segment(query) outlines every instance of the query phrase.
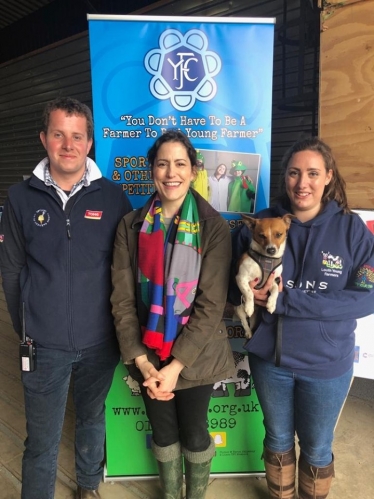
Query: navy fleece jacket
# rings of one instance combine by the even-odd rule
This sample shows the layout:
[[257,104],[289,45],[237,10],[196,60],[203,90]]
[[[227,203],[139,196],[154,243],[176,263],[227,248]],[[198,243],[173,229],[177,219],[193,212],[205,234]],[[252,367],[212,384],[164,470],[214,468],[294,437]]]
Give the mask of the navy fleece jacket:
[[0,263],[4,292],[15,331],[21,336],[21,322],[23,309],[27,334],[42,346],[61,350],[74,351],[98,345],[115,336],[110,300],[112,288],[110,271],[115,232],[120,219],[133,208],[120,186],[103,177],[97,165],[89,158],[89,184],[71,196],[64,207],[55,188],[44,183],[44,166],[49,162],[46,158],[35,168],[34,173],[29,179],[10,187],[0,227]]
[[[283,316],[283,337],[281,357],[281,366],[310,377],[331,378],[340,376],[352,366],[354,354],[356,319],[374,313],[374,236],[357,214],[344,214],[335,201],[328,203],[321,214],[306,223],[302,223],[296,219],[292,221],[283,260],[283,292],[279,293],[275,314],[270,314],[262,307],[262,319],[254,335],[244,347],[249,351],[268,361],[274,362],[275,340],[278,314]],[[249,229],[244,225],[233,234],[233,256],[235,262],[248,247],[251,237]],[[276,207],[259,212],[256,216],[260,218],[282,216],[289,211],[278,205]],[[240,293],[233,280],[229,294],[229,301],[237,305],[240,303]]]

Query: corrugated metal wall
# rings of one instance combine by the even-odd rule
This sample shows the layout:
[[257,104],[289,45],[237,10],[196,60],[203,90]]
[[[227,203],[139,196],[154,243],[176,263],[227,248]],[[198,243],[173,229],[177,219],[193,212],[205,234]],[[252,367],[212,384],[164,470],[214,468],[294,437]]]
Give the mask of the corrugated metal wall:
[[[311,1],[300,0],[236,1],[218,1],[179,0],[171,2],[161,1],[138,12],[145,15],[264,17],[276,17],[273,92],[272,163],[272,175],[271,196],[276,192],[279,161],[286,148],[300,136],[317,134],[318,44],[319,38],[317,9]],[[58,96],[72,96],[92,106],[88,36],[86,32],[4,64],[0,65],[0,206],[4,201],[8,187],[30,173],[36,164],[45,155],[39,139],[41,113],[45,103]]]
[[56,97],[71,95],[91,106],[92,102],[91,89],[88,38],[86,33],[59,44],[50,46],[41,51],[15,61],[0,66],[0,205],[2,205],[9,186],[22,180],[24,175],[30,175],[37,162],[45,156],[45,152],[39,140],[39,133],[41,129],[41,116],[45,103]]
[[128,14],[136,10],[157,2],[154,0],[19,0],[0,0],[0,63],[11,60],[30,52],[78,34],[87,30],[87,21],[86,16],[87,12],[93,14]]

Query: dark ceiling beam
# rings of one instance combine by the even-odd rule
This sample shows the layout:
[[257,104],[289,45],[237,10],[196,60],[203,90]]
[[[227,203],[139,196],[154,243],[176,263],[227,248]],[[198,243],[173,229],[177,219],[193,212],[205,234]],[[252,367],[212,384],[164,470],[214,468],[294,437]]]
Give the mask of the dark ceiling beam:
[[[140,8],[148,6],[156,2],[151,0],[96,0],[55,0],[0,30],[0,64],[64,39],[88,30],[87,14],[129,14]],[[8,0],[9,5],[17,6],[18,0]],[[0,14],[4,1],[0,0]]]

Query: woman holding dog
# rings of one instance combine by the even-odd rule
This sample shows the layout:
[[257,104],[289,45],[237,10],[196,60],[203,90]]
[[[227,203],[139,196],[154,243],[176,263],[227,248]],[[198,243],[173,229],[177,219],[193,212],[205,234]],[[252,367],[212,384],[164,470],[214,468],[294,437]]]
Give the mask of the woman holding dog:
[[131,376],[139,382],[147,414],[152,427],[152,450],[157,460],[164,499],[182,499],[183,468],[182,464],[184,459],[187,499],[201,499],[205,497],[215,445],[207,429],[208,406],[214,383],[233,374],[234,367],[233,356],[222,317],[226,301],[231,251],[230,233],[226,221],[190,185],[196,176],[196,152],[188,138],[182,132],[171,130],[160,136],[147,153],[155,186],[155,193],[142,209],[138,209],[122,219],[117,230],[112,271],[113,290],[112,299],[114,317],[123,361],[127,366]]
[[[327,498],[334,473],[334,457],[332,451],[334,429],[350,387],[353,371],[356,319],[374,313],[374,237],[357,214],[353,214],[348,206],[344,180],[339,173],[330,147],[316,137],[296,142],[283,157],[281,194],[276,205],[257,214],[259,218],[278,217],[288,213],[295,215],[290,227],[283,262],[283,270],[275,312],[271,314],[261,307],[261,320],[253,336],[246,345],[255,386],[264,415],[265,435],[263,454],[270,497],[293,499],[296,493],[295,474],[296,469],[295,438],[296,432],[300,448],[298,467],[298,494],[300,499]],[[248,249],[251,231],[244,225],[233,237],[234,261]],[[256,304],[266,308],[268,292],[274,278],[270,276],[266,285],[260,290],[253,289]],[[240,304],[237,287],[233,283],[229,299],[236,305]]]

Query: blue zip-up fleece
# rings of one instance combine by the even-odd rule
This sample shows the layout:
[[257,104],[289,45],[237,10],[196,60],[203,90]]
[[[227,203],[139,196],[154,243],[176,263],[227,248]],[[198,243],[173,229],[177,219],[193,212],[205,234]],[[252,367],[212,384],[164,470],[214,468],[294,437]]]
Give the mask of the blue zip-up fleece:
[[121,187],[102,177],[97,165],[87,158],[89,182],[83,185],[64,203],[54,187],[45,183],[43,172],[47,159],[38,165],[29,179],[10,187],[4,209],[1,226],[2,242],[0,246],[0,257],[3,286],[9,310],[16,332],[21,335],[21,310],[24,302],[26,334],[44,347],[73,351],[97,345],[115,336],[110,300],[112,288],[110,271],[115,233],[118,224],[122,217],[131,210],[131,205]]
[[[277,323],[277,315],[283,315],[283,337],[281,357],[281,366],[307,376],[319,378],[332,378],[340,376],[350,369],[353,363],[354,355],[356,319],[374,313],[374,237],[357,214],[345,214],[335,201],[331,201],[325,207],[321,214],[308,222],[302,223],[296,219],[292,220],[283,261],[283,291],[279,295],[274,315],[262,308],[261,322],[252,338],[247,343],[245,348],[263,359],[274,362],[275,342]],[[234,263],[247,250],[251,237],[249,229],[244,225],[232,234]],[[290,211],[278,204],[276,207],[259,212],[256,216],[262,218],[281,216]],[[236,305],[240,304],[240,292],[232,279],[228,300]]]

